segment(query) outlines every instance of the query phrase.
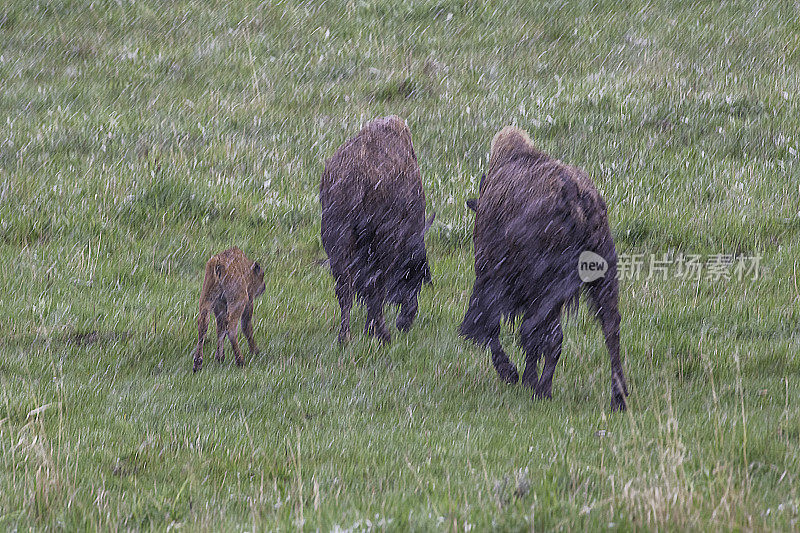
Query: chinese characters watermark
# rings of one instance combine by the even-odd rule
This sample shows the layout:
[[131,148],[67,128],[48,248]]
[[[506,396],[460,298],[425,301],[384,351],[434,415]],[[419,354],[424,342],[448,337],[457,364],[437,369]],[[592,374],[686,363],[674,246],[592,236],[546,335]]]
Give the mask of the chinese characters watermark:
[[[656,254],[619,254],[617,266],[617,280],[648,280],[665,281],[669,279],[679,279],[693,281],[705,280],[711,282],[736,280],[741,281],[757,281],[761,275],[761,256],[739,256],[731,254],[715,254],[704,256],[700,254],[666,253],[660,255]],[[588,283],[605,276],[608,268],[606,260],[594,252],[586,251],[579,256],[578,271],[581,281]]]

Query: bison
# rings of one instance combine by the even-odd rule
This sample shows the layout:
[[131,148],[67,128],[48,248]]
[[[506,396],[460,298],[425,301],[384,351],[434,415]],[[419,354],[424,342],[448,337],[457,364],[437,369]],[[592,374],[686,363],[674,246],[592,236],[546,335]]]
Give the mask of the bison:
[[216,359],[221,362],[224,360],[224,342],[226,335],[231,344],[237,365],[244,366],[244,361],[236,337],[240,319],[252,355],[259,351],[254,339],[252,323],[254,300],[265,292],[264,272],[259,263],[248,259],[238,247],[232,247],[210,258],[206,264],[204,282],[201,290],[198,321],[198,341],[193,358],[194,373],[201,369],[203,360],[203,347],[206,337],[211,310],[215,313],[217,329],[217,340]]
[[341,309],[341,327],[338,337],[340,343],[346,342],[350,335],[350,312],[355,294],[361,298],[367,309],[365,332],[388,344],[391,338],[382,313],[385,301],[402,306],[395,325],[400,331],[408,331],[418,311],[418,296],[422,283],[432,281],[423,238],[435,215],[425,222],[426,203],[409,127],[397,115],[371,121],[354,137],[342,145],[325,163],[320,189],[320,201],[322,209],[321,236],[335,282],[335,290]]
[[[501,318],[514,319],[520,315],[519,341],[527,356],[521,384],[534,389],[533,398],[550,398],[554,370],[561,354],[562,338],[562,316],[577,308],[580,292],[584,293],[602,328],[611,363],[612,390],[611,409],[626,409],[627,388],[619,354],[620,316],[618,308],[617,257],[608,221],[606,204],[585,172],[552,158],[535,148],[527,133],[515,127],[505,127],[492,140],[488,172],[481,179],[478,198],[469,200],[466,204],[476,212],[474,230],[475,280],[467,312],[460,327],[460,334],[480,345],[490,347],[494,366],[500,378],[512,385],[518,381],[517,369],[504,352],[499,340]],[[579,275],[579,256],[588,252],[607,270],[588,277]],[[539,357],[544,355],[544,365],[541,377],[536,376]]]

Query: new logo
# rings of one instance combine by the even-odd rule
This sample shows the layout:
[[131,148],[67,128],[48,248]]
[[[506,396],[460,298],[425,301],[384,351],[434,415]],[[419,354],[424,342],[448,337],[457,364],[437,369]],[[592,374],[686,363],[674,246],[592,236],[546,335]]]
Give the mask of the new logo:
[[601,256],[591,251],[583,251],[580,255],[578,261],[578,274],[582,282],[588,283],[604,277],[608,269],[607,261]]

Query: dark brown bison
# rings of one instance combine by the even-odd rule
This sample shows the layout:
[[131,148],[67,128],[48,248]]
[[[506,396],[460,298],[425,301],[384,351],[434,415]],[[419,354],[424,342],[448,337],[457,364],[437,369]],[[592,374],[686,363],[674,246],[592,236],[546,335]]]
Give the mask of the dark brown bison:
[[[502,316],[511,319],[521,315],[520,342],[526,354],[526,364],[522,379],[523,385],[534,388],[534,398],[550,398],[553,373],[561,353],[563,313],[577,306],[579,293],[583,291],[601,324],[611,362],[612,386],[611,409],[626,409],[627,388],[619,355],[620,316],[618,308],[617,257],[608,222],[606,204],[585,172],[549,157],[535,148],[526,132],[514,127],[506,127],[496,134],[492,142],[488,173],[481,179],[478,198],[466,203],[477,212],[474,229],[475,271],[476,277],[468,309],[460,328],[460,333],[480,345],[490,345],[493,363],[500,377],[510,384],[518,381],[518,371],[504,352],[498,338]],[[579,274],[579,258],[583,252],[592,252],[600,267],[608,266],[603,277]],[[541,377],[537,376],[538,359],[544,355],[544,365]]]
[[423,281],[430,282],[431,278],[423,236],[433,220],[425,221],[425,197],[409,128],[397,115],[371,121],[354,137],[341,146],[325,164],[320,190],[322,211],[321,234],[323,246],[328,256],[342,315],[339,342],[345,342],[350,336],[350,311],[355,294],[363,300],[367,309],[366,333],[388,343],[391,337],[382,314],[385,300],[402,306],[395,325],[403,332],[410,328],[418,310],[417,298]]

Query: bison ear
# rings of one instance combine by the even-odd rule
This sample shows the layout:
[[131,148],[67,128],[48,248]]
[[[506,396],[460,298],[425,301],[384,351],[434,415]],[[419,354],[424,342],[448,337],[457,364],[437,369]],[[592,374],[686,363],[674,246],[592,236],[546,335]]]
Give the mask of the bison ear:
[[473,211],[477,212],[477,205],[478,199],[476,198],[471,198],[466,201],[466,206]]
[[260,275],[263,271],[261,266],[258,262],[254,262],[252,266],[252,272],[256,275]]
[[436,214],[434,213],[433,212],[427,221],[426,222],[423,231],[423,238],[432,225],[435,219]]

